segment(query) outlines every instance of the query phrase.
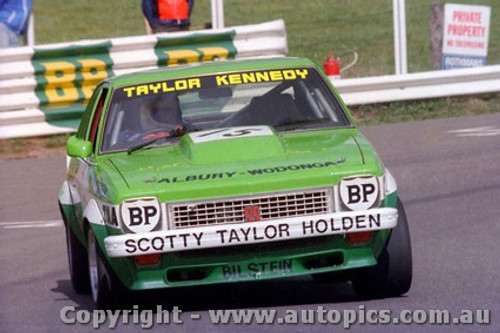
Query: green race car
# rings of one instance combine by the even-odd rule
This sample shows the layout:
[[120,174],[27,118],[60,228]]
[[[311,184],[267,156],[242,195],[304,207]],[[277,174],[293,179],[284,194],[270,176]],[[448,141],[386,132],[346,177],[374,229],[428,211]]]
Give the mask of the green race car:
[[79,293],[91,291],[94,302],[101,307],[109,306],[122,289],[139,290],[281,278],[311,274],[318,281],[351,281],[355,291],[362,298],[397,296],[406,293],[411,286],[412,266],[410,239],[404,209],[398,197],[395,180],[384,166],[371,145],[354,124],[351,114],[326,76],[310,60],[295,58],[276,58],[240,61],[225,61],[173,67],[152,71],[129,74],[104,80],[97,86],[84,114],[78,132],[67,141],[67,154],[70,158],[67,175],[59,194],[59,204],[65,225],[71,278],[74,289]]

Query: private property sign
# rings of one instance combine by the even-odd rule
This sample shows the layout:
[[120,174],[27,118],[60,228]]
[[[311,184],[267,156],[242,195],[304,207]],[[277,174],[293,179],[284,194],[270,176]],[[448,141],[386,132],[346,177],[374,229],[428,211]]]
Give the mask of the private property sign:
[[486,65],[490,19],[490,7],[486,6],[465,5],[455,4],[445,4],[443,51],[441,66],[442,69],[447,69],[477,67]]

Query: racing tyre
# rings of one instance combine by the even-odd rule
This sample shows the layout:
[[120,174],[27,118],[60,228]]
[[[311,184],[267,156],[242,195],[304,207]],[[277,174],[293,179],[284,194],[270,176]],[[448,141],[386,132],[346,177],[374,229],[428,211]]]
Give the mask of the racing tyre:
[[314,281],[318,283],[335,283],[344,282],[349,280],[349,278],[344,272],[340,271],[335,271],[337,272],[316,273],[311,275]]
[[87,252],[83,244],[78,239],[68,224],[65,225],[66,236],[67,252],[70,275],[73,289],[79,294],[85,294],[90,292],[90,283],[88,278],[89,274],[88,269],[88,263]]
[[115,304],[117,295],[119,295],[120,286],[120,282],[110,267],[106,263],[104,256],[90,227],[88,228],[88,267],[91,296],[98,309],[112,308]]
[[352,280],[352,284],[355,292],[360,298],[367,299],[399,296],[409,291],[412,279],[412,256],[409,230],[403,205],[398,197],[396,207],[398,211],[398,224],[392,231],[386,246],[379,257],[377,265],[357,271]]

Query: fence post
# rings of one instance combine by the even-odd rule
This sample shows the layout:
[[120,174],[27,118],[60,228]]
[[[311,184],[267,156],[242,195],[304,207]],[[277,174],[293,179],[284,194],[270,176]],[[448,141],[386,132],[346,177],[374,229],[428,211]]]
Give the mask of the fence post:
[[443,28],[444,14],[443,12],[444,8],[442,4],[439,0],[433,0],[431,4],[430,13],[430,40],[432,68],[435,70],[439,70],[441,67],[442,46],[443,40]]
[[33,47],[35,45],[35,41],[34,22],[34,15],[32,11],[29,17],[28,26],[28,28],[26,34],[26,40],[27,46]]
[[219,29],[224,28],[224,19],[223,4],[223,0],[211,0],[212,25],[213,30],[214,29]]
[[406,34],[406,28],[405,5],[405,0],[393,0],[393,10],[394,32],[394,41],[395,63],[395,74],[398,75],[407,73],[407,57]]

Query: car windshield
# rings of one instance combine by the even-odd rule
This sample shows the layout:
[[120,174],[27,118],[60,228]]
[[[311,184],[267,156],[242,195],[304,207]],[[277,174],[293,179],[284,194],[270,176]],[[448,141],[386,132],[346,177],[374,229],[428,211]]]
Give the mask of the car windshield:
[[350,126],[350,122],[340,104],[326,83],[314,68],[289,68],[279,69],[223,73],[140,84],[116,88],[113,93],[108,112],[101,149],[103,153],[134,149],[148,142],[154,142],[158,145],[177,142],[181,136],[191,132],[221,128],[261,125],[270,126],[279,132]]

